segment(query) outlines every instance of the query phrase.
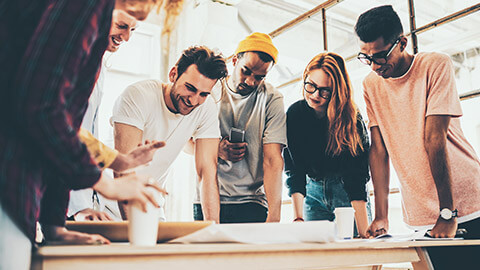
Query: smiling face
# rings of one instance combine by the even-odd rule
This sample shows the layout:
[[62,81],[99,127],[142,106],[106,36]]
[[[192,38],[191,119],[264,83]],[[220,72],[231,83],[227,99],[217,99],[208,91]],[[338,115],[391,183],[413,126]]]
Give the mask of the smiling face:
[[211,79],[201,74],[195,64],[191,64],[180,77],[177,77],[177,71],[176,66],[172,68],[169,75],[169,79],[173,84],[171,87],[169,95],[170,102],[166,101],[170,111],[184,115],[191,113],[196,108],[205,102],[206,99],[210,94],[213,87],[217,81],[216,79]]
[[[332,90],[332,81],[330,77],[321,69],[314,69],[309,72],[304,81],[314,85],[314,86],[318,88],[327,88]],[[328,99],[323,98],[318,90],[313,93],[309,93],[304,89],[303,91],[305,99],[308,105],[318,113],[322,113],[326,112],[329,101]]]
[[364,42],[360,40],[360,53],[365,54],[371,56],[387,54],[391,48],[390,53],[386,59],[387,61],[386,63],[381,65],[374,62],[371,63],[370,68],[380,76],[384,78],[397,77],[403,75],[402,57],[403,59],[402,53],[405,52],[406,38],[404,37],[400,38],[399,43],[395,45],[391,43],[385,44],[383,37],[380,37],[374,41],[370,42]]
[[137,20],[132,16],[122,10],[114,10],[112,16],[112,22],[109,35],[109,44],[107,48],[108,52],[113,52],[117,51],[120,45],[124,42],[128,41],[132,33],[137,26]]
[[232,89],[236,92],[244,96],[249,94],[256,90],[260,84],[264,79],[270,69],[273,65],[273,61],[269,62],[264,62],[257,53],[253,52],[245,52],[240,58],[235,55],[232,60],[234,66],[234,70],[231,77],[229,82]]

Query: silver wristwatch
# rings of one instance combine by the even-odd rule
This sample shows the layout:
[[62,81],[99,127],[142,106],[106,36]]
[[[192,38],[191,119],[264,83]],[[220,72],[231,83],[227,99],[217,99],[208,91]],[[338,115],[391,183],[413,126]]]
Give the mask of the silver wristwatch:
[[457,209],[453,210],[453,211],[447,208],[442,208],[440,212],[440,217],[444,220],[449,221],[454,218],[457,217],[457,213],[458,213]]

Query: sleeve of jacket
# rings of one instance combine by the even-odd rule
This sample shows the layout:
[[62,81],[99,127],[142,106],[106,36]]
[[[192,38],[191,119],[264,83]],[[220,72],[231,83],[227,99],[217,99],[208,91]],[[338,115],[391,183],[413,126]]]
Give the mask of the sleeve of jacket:
[[74,104],[71,100],[87,100],[93,87],[102,56],[108,43],[108,38],[114,1],[109,0],[89,1],[74,1],[60,0],[49,2],[40,24],[37,28],[23,57],[14,84],[17,91],[12,95],[13,113],[16,117],[17,124],[29,138],[33,144],[59,174],[65,176],[54,180],[64,182],[67,188],[78,189],[89,187],[95,184],[100,177],[101,172],[85,146],[78,138],[75,122],[87,104]]
[[285,173],[287,177],[285,183],[288,189],[288,195],[290,196],[295,193],[300,193],[304,196],[306,196],[306,174],[300,168],[296,166],[294,161],[288,148],[284,148],[283,152],[285,165]]
[[92,157],[101,168],[107,168],[111,165],[118,155],[118,151],[110,148],[104,144],[96,138],[88,131],[82,128],[79,131],[79,137],[81,141],[85,144],[89,152]]
[[290,196],[295,193],[300,193],[304,196],[306,196],[306,171],[301,161],[301,140],[300,135],[301,131],[298,126],[299,122],[295,118],[296,114],[294,110],[290,107],[286,114],[287,122],[287,141],[288,147],[284,148],[284,160],[285,164],[284,169],[287,177],[285,183],[288,189],[288,195]]

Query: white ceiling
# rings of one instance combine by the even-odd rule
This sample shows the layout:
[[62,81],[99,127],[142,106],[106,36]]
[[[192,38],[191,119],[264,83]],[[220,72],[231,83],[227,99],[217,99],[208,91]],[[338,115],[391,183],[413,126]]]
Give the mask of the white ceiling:
[[[408,5],[408,0],[345,0],[326,10],[328,50],[337,52],[346,58],[357,54],[357,39],[353,32],[353,28],[358,16],[366,10],[379,5],[391,4],[398,13],[403,24],[405,33],[410,32]],[[280,52],[278,74],[270,76],[272,81],[284,82],[296,77],[300,74],[307,61],[324,49],[323,40],[321,12],[302,22],[273,39]],[[244,34],[254,31],[269,33],[325,1],[318,0],[243,0],[235,5]],[[418,51],[439,51],[452,55],[459,54],[480,46],[480,18],[478,12],[428,31],[418,35]],[[445,0],[415,0],[416,26],[420,27],[442,17],[479,3],[478,1],[466,0],[461,1]],[[360,66],[355,63],[351,63],[355,68]]]

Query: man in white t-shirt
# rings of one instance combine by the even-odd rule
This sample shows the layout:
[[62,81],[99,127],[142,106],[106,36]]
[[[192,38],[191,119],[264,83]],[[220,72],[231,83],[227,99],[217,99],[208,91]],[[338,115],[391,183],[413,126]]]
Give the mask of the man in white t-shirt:
[[[67,217],[76,221],[95,220],[110,220],[115,219],[114,212],[106,210],[105,205],[106,199],[90,188],[79,190],[71,190],[68,208]],[[112,23],[108,39],[109,43],[105,53],[113,53],[118,50],[120,45],[129,40],[132,33],[137,27],[137,19],[122,10],[114,10],[112,14]],[[104,65],[108,56],[104,56],[98,78],[93,91],[89,99],[89,103],[82,122],[82,127],[90,132],[98,139],[99,133],[99,125],[98,112],[103,94],[104,80],[106,69]]]
[[185,50],[176,64],[170,71],[168,84],[155,80],[141,81],[129,86],[116,101],[111,122],[114,127],[115,147],[120,153],[127,153],[145,140],[156,140],[165,141],[167,145],[156,152],[150,165],[136,170],[140,173],[150,175],[164,186],[166,171],[192,136],[195,143],[195,162],[198,180],[201,188],[201,201],[206,219],[219,222],[219,197],[217,179],[217,163],[218,147],[220,135],[216,104],[209,96],[213,87],[218,80],[225,77],[227,73],[225,59],[220,55],[203,46],[194,46]]

